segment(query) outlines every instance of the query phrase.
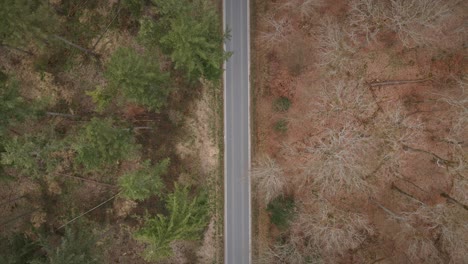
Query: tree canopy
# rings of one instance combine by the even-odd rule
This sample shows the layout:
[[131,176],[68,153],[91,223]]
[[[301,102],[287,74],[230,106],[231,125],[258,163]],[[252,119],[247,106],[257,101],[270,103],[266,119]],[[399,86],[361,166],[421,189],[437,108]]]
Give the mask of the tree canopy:
[[159,214],[152,218],[147,218],[144,226],[137,233],[135,238],[148,244],[145,253],[146,260],[155,261],[171,256],[172,253],[170,243],[175,240],[195,240],[199,239],[203,230],[208,223],[209,217],[209,211],[206,194],[202,193],[190,198],[188,187],[182,187],[176,184],[174,192],[168,195],[166,201],[166,207],[169,212],[167,216]]
[[76,152],[76,161],[87,169],[92,170],[114,165],[119,161],[127,159],[133,158],[139,147],[134,141],[133,137],[129,131],[121,128],[114,127],[114,122],[110,119],[104,119],[92,118],[92,120],[80,130],[77,136],[73,139],[72,147]]
[[0,116],[2,117],[0,120],[0,137],[2,133],[10,123],[15,121],[19,121],[23,119],[27,116],[33,114],[32,110],[29,104],[27,104],[19,92],[18,86],[18,82],[8,79],[8,76],[1,72],[0,73]]
[[6,43],[12,45],[27,45],[29,40],[36,38],[45,38],[46,34],[50,32],[54,29],[55,19],[53,12],[50,12],[48,1],[38,0],[0,0],[0,17],[2,17],[2,22],[0,25],[0,43]]
[[185,71],[191,80],[197,80],[200,76],[212,81],[219,79],[222,73],[222,62],[229,57],[229,53],[223,52],[222,45],[226,37],[220,31],[220,19],[213,7],[206,1],[197,0],[193,1],[184,0],[178,1],[152,0],[157,7],[161,17],[159,21],[148,20],[144,20],[139,34],[143,42],[150,46],[158,43],[164,53],[170,56],[175,68]]
[[121,91],[123,95],[127,100],[147,107],[152,110],[159,111],[165,106],[169,94],[171,90],[170,87],[169,74],[161,72],[160,66],[155,56],[143,56],[138,54],[135,50],[128,48],[119,48],[112,56],[108,64],[105,74],[110,84],[111,89],[117,92]]
[[168,167],[170,162],[171,161],[167,158],[155,165],[151,167],[150,161],[145,161],[142,168],[128,173],[124,175],[119,178],[119,184],[122,190],[122,194],[126,197],[133,200],[144,200],[148,198],[152,195],[159,194],[164,185],[162,181],[161,176],[167,173]]

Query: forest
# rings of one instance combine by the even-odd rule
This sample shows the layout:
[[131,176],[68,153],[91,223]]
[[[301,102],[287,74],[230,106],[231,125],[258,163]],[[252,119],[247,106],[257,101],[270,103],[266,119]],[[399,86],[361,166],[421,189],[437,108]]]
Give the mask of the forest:
[[255,0],[252,5],[253,19],[252,68],[254,96],[253,167],[251,175],[254,187],[253,252],[255,263],[277,264],[330,263],[428,264],[441,263],[459,264],[468,263],[468,108],[467,78],[468,2],[456,0]]
[[0,263],[16,264],[189,263],[218,263],[222,257],[222,158],[220,154],[222,133],[221,117],[222,111],[222,65],[229,55],[221,47],[227,36],[223,33],[218,1],[204,0],[0,0]]

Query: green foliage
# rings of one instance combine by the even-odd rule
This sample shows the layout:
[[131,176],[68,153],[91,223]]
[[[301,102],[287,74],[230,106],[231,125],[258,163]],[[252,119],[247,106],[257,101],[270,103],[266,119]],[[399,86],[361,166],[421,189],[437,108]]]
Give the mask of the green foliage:
[[291,101],[286,97],[279,97],[279,98],[275,100],[274,105],[274,110],[278,112],[285,112],[289,109],[291,105]]
[[[23,234],[16,234],[10,237],[0,239],[0,263],[11,264],[101,264],[103,260],[101,254],[101,248],[96,244],[97,240],[94,234],[86,229],[74,230],[67,228],[64,235],[61,239],[60,244],[56,245],[51,243],[51,239],[46,237],[41,239],[40,243],[34,241]],[[43,252],[47,253],[44,256]]]
[[0,136],[10,123],[14,121],[18,121],[22,120],[29,115],[35,114],[19,93],[18,87],[18,83],[15,81],[9,81],[6,75],[3,75],[0,81]]
[[166,207],[169,213],[167,216],[159,214],[153,218],[147,218],[144,226],[136,234],[137,239],[148,244],[145,253],[145,258],[150,261],[156,261],[171,256],[170,242],[176,240],[199,240],[202,232],[208,223],[209,217],[209,211],[206,194],[200,194],[192,198],[189,197],[189,191],[187,187],[183,188],[176,184],[174,193],[168,195],[166,202]]
[[136,145],[130,132],[120,128],[113,127],[113,121],[109,119],[101,119],[93,118],[87,125],[82,128],[72,144],[72,148],[76,151],[76,162],[83,165],[88,170],[93,170],[107,167],[113,165],[119,161],[132,158],[134,157],[138,148],[138,145]]
[[288,124],[287,120],[283,119],[281,119],[275,123],[274,126],[275,131],[283,133],[287,132],[288,128]]
[[122,195],[129,199],[142,201],[148,198],[152,195],[158,195],[164,185],[162,181],[161,176],[167,173],[170,162],[169,158],[166,158],[154,166],[151,166],[150,161],[146,161],[141,169],[128,173],[122,176],[119,180],[119,185],[122,190]]
[[39,255],[38,257],[35,253],[40,249],[40,245],[29,238],[23,234],[18,233],[8,237],[0,237],[0,263],[11,264],[25,264],[30,263],[34,260],[38,261],[44,258]]
[[54,29],[55,17],[49,7],[48,1],[40,0],[0,0],[0,16],[2,19],[2,23],[0,23],[0,41],[12,45],[27,45],[31,39],[36,39],[45,38],[46,34]]
[[86,95],[91,96],[92,100],[96,105],[96,111],[101,112],[108,106],[112,99],[112,95],[109,90],[106,89],[101,86],[97,86],[95,90],[91,91],[86,91]]
[[219,18],[214,7],[208,1],[200,0],[191,1],[187,0],[152,0],[157,7],[161,17],[159,21],[144,20],[142,23],[142,29],[140,32],[140,39],[147,45],[153,46],[158,42],[163,52],[170,56],[174,64],[175,69],[180,69],[186,72],[191,80],[196,80],[201,77],[214,81],[219,79],[222,73],[222,63],[231,55],[223,51],[222,44],[226,37],[221,33],[220,29]]
[[141,13],[144,5],[144,1],[142,0],[123,0],[122,3],[123,7],[128,9],[132,15],[132,16],[137,18],[141,16]]
[[0,164],[11,167],[17,170],[20,174],[34,178],[38,178],[46,174],[54,169],[60,161],[59,157],[56,157],[51,154],[62,149],[63,147],[62,142],[58,141],[52,129],[41,131],[34,135],[27,134],[20,137],[14,137],[4,141],[4,151],[1,155]]
[[279,228],[284,229],[288,227],[290,222],[295,216],[295,204],[293,198],[277,197],[267,205],[267,210],[270,214],[270,221],[274,224]]
[[47,260],[34,262],[34,264],[99,264],[103,263],[100,248],[97,244],[97,239],[93,233],[85,229],[81,228],[78,230],[67,228],[63,237],[59,245],[55,247],[51,246],[47,240],[43,240],[43,246],[47,254]]
[[162,109],[166,104],[167,99],[170,92],[169,81],[169,74],[161,72],[158,61],[152,56],[144,56],[140,55],[134,50],[127,48],[120,48],[113,54],[111,59],[107,66],[105,74],[110,83],[111,88],[115,91],[121,91],[127,100],[143,105],[153,110],[158,111]]

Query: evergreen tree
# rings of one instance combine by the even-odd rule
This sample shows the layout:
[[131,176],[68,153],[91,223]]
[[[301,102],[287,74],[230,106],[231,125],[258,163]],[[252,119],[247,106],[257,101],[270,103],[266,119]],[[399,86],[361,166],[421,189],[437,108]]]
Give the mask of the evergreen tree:
[[107,66],[105,74],[110,83],[111,89],[116,92],[121,91],[127,100],[147,107],[152,110],[159,111],[166,105],[167,99],[170,92],[169,79],[169,74],[161,72],[159,64],[153,56],[144,56],[140,55],[134,50],[127,48],[120,48],[113,54],[111,59]]
[[160,21],[144,20],[140,33],[140,38],[145,45],[155,46],[151,43],[159,43],[164,53],[170,56],[176,69],[180,69],[186,72],[191,80],[196,80],[201,77],[214,81],[219,79],[222,73],[222,64],[224,60],[228,58],[230,54],[223,51],[222,44],[226,37],[220,31],[219,18],[214,7],[206,1],[202,0],[189,1],[187,0],[178,1],[154,0],[153,2],[158,8],[161,17]]
[[9,79],[4,73],[0,72],[0,133],[0,137],[5,130],[12,122],[17,121],[21,121],[26,117],[30,115],[32,116],[36,113],[32,107],[30,107],[30,104],[26,103],[22,96],[20,95],[18,87],[18,82]]
[[14,168],[19,174],[34,178],[42,177],[54,169],[60,162],[60,158],[51,154],[64,148],[64,147],[61,141],[58,140],[54,132],[54,127],[47,127],[42,131],[38,131],[35,135],[27,134],[21,136],[17,136],[4,140],[3,146],[4,150],[0,157],[0,164]]
[[168,195],[166,202],[166,207],[169,213],[167,216],[159,214],[153,218],[147,218],[144,226],[136,234],[137,239],[148,244],[145,253],[145,258],[150,261],[156,261],[171,256],[172,253],[170,243],[175,240],[198,240],[207,224],[209,219],[209,211],[206,194],[202,193],[190,199],[188,188],[176,185],[173,193]]
[[99,264],[103,263],[101,254],[100,253],[100,247],[97,246],[97,239],[93,233],[85,229],[75,230],[67,228],[64,235],[61,240],[61,243],[56,247],[51,247],[49,243],[45,242],[44,247],[47,253],[47,260],[43,262],[35,262],[39,264]]
[[52,32],[55,28],[56,22],[56,18],[49,8],[48,2],[43,0],[0,0],[0,16],[2,19],[2,23],[0,23],[0,43],[5,43],[13,46],[20,45],[25,45],[29,44],[31,40],[45,40],[48,34]]
[[161,176],[167,173],[168,168],[170,161],[168,158],[163,160],[156,165],[151,167],[150,161],[146,161],[141,169],[134,171],[128,173],[122,176],[119,180],[119,184],[122,190],[122,194],[129,199],[142,201],[148,198],[152,195],[159,194],[163,186]]
[[34,261],[41,261],[43,258],[43,256],[35,254],[41,249],[40,245],[32,240],[24,234],[16,233],[9,237],[0,237],[0,263],[11,264],[28,264]]
[[88,170],[93,170],[111,166],[122,160],[133,158],[136,153],[138,148],[130,132],[124,129],[113,127],[113,121],[109,119],[101,119],[93,118],[89,123],[82,128],[76,138],[72,139],[72,147],[76,152],[76,162],[83,165]]

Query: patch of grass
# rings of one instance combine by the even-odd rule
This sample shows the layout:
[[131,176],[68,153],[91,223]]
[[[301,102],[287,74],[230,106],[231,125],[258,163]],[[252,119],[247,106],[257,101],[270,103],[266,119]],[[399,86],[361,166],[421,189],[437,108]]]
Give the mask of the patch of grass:
[[278,112],[285,112],[289,109],[291,105],[291,101],[286,97],[280,97],[276,99],[273,106],[275,111]]
[[278,197],[268,204],[267,210],[270,214],[270,221],[274,224],[279,228],[284,230],[284,229],[288,228],[290,222],[295,216],[295,206],[294,199],[287,197]]
[[288,129],[288,121],[285,119],[281,119],[275,123],[274,126],[275,131],[282,133],[286,133]]

